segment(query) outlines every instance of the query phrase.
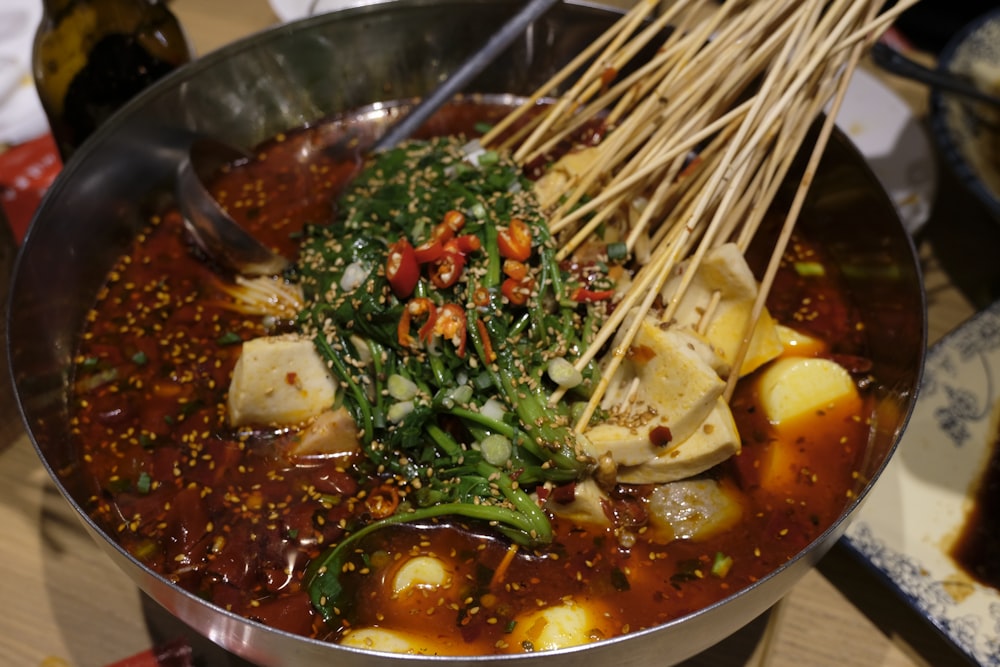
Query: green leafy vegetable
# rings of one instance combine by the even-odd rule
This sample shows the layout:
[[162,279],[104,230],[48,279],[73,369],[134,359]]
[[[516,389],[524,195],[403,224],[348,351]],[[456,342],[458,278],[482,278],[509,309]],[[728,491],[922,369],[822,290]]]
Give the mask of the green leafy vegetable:
[[[338,205],[338,218],[329,226],[311,226],[305,232],[298,269],[307,305],[298,317],[301,328],[312,336],[344,390],[344,403],[358,424],[370,469],[399,484],[402,501],[396,513],[358,528],[311,563],[305,580],[315,605],[328,620],[343,613],[339,575],[361,539],[384,526],[445,516],[457,516],[487,523],[522,545],[547,544],[553,537],[548,518],[528,492],[537,484],[567,482],[585,476],[594,462],[580,452],[567,401],[552,408],[548,399],[556,385],[545,372],[554,358],[572,361],[587,347],[607,304],[571,299],[578,284],[555,263],[552,238],[531,193],[531,184],[506,156],[494,152],[474,166],[464,161],[459,138],[442,138],[427,142],[411,142],[382,154],[357,177]],[[399,270],[389,252],[403,238],[413,247],[420,264],[417,284],[402,291],[386,277]],[[531,256],[513,265],[498,240],[514,222],[530,230]],[[572,390],[583,397],[592,385],[592,366]],[[511,279],[523,290],[512,300],[503,284]]]

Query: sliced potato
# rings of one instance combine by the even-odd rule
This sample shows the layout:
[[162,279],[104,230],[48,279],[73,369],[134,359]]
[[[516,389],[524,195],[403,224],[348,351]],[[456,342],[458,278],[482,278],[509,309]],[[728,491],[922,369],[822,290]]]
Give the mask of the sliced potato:
[[585,644],[600,638],[599,626],[601,621],[598,615],[583,605],[569,600],[560,604],[535,611],[518,617],[508,643],[515,649],[530,651],[546,651]]
[[[810,446],[835,446],[841,436],[858,426],[858,416],[863,411],[863,400],[850,374],[836,362],[823,358],[783,358],[776,361],[761,374],[759,389],[763,408],[779,437],[773,438],[760,456],[755,471],[761,486],[775,493],[789,494],[798,484],[812,484],[830,471],[809,467]],[[819,425],[815,415],[819,415],[826,424]]]
[[792,328],[778,323],[775,328],[784,348],[784,356],[811,357],[825,354],[828,350],[827,344],[821,340]]
[[598,156],[598,149],[594,147],[590,147],[570,152],[562,157],[540,178],[534,183],[534,191],[539,201],[545,205],[559,200],[579,179],[593,164]]
[[425,654],[429,653],[422,638],[411,633],[379,627],[361,627],[350,630],[341,640],[340,644],[346,646],[368,650],[388,653],[419,654]]
[[393,579],[393,592],[396,596],[416,591],[418,589],[433,589],[445,587],[450,584],[450,576],[443,562],[437,558],[430,556],[416,556],[403,563],[397,571]]
[[830,359],[823,358],[787,357],[776,361],[764,370],[760,378],[760,394],[762,406],[769,421],[779,425],[829,408],[840,402],[858,400],[858,391],[853,379],[846,369]]

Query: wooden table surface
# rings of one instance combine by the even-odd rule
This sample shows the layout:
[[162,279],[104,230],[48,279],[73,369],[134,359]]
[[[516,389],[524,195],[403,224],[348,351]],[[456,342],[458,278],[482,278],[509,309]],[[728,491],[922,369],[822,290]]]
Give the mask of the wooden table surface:
[[[195,644],[204,665],[244,665],[198,637],[147,599],[89,538],[39,462],[17,418],[10,412],[9,390],[4,382],[0,399],[0,459],[0,597],[5,611],[0,616],[0,664],[16,666],[48,666],[101,667],[147,648],[153,643],[182,634]],[[739,667],[749,666],[800,667],[896,667],[961,665],[966,663],[932,628],[841,548],[836,547],[774,609],[733,636],[688,662],[688,666]],[[917,239],[927,285],[930,335],[932,342],[997,297],[999,264],[992,259],[1000,239],[1000,230],[960,190],[943,167],[939,169],[939,192],[932,217]],[[277,20],[265,0],[174,0],[171,5],[201,55],[230,41],[274,24]],[[921,87],[898,80],[886,79],[921,116],[925,112],[926,94]]]

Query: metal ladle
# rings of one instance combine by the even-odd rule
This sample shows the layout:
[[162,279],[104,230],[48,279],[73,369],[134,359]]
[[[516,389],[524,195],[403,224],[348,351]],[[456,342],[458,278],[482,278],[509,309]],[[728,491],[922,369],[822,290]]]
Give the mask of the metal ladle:
[[210,257],[228,269],[250,276],[279,274],[291,264],[286,258],[262,244],[229,215],[204,185],[205,179],[226,164],[233,164],[250,159],[245,153],[219,141],[202,137],[194,140],[187,155],[178,166],[176,181],[176,195],[185,225],[199,247]]
[[[290,263],[287,259],[263,245],[251,235],[222,208],[204,185],[204,179],[224,164],[248,159],[244,153],[213,139],[199,138],[193,142],[189,154],[178,166],[176,189],[179,206],[187,228],[203,251],[229,269],[245,275],[274,275],[282,272]],[[389,149],[408,137],[436,111],[463,88],[510,45],[526,28],[559,0],[531,0],[477,51],[409,113],[378,140],[372,150],[376,152]]]

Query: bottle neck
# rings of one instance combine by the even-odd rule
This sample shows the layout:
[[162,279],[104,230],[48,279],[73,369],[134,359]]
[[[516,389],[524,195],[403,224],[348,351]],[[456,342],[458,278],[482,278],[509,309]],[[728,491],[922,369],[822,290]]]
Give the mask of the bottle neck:
[[[45,13],[52,19],[58,19],[76,7],[90,5],[94,4],[94,0],[42,0],[42,5]],[[160,4],[161,0],[122,0],[122,4],[138,7]]]
[[74,5],[81,4],[79,0],[42,0],[42,3],[44,11],[51,18],[56,18],[61,16],[70,10]]

